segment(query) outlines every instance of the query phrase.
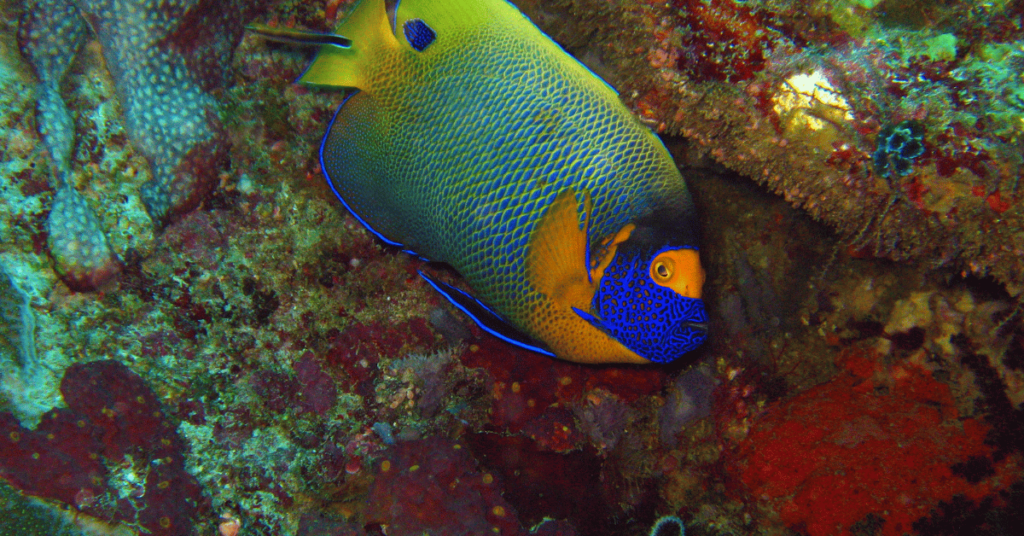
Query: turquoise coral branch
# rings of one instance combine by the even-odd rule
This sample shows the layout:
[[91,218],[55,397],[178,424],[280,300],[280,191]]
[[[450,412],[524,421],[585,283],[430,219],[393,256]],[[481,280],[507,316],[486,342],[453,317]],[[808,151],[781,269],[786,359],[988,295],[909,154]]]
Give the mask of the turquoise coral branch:
[[62,83],[71,64],[85,41],[87,28],[76,7],[65,0],[39,0],[27,8],[20,22],[18,36],[20,48],[33,67],[39,80],[37,99],[38,123],[43,142],[50,154],[57,171],[56,178],[59,185],[70,170],[70,161],[74,143],[74,128],[73,121],[60,92]]
[[[187,22],[194,16],[192,11],[207,8],[209,2],[192,1],[183,3],[155,0],[114,1],[110,0],[78,0],[77,4],[87,18],[100,43],[124,110],[125,124],[129,137],[150,163],[152,180],[143,186],[141,196],[150,216],[158,226],[166,225],[174,215],[194,209],[216,183],[217,175],[226,163],[227,142],[220,134],[219,105],[203,86],[201,73],[190,69],[184,50],[195,51],[202,44],[194,42],[179,46],[178,33],[194,31]],[[227,70],[227,57],[221,57],[220,70]]]
[[77,7],[66,0],[39,0],[27,8],[20,22],[18,37],[20,48],[34,68],[39,82],[37,97],[38,128],[44,145],[49,153],[53,169],[52,181],[57,191],[47,222],[48,245],[56,270],[68,286],[76,290],[93,290],[120,270],[119,260],[112,251],[92,209],[84,198],[69,184],[68,177],[72,172],[71,161],[75,141],[74,122],[61,94],[61,87],[68,70],[85,41],[88,28]]
[[118,0],[37,0],[28,5],[19,27],[19,45],[38,77],[38,130],[52,160],[52,183],[57,192],[47,224],[49,249],[57,271],[72,290],[93,291],[120,271],[120,261],[108,243],[103,226],[86,199],[73,189],[67,177],[74,174],[75,123],[61,94],[61,83],[91,30],[100,43],[124,114],[124,123],[131,143],[148,161],[152,179],[140,188],[140,197],[156,227],[160,229],[179,216],[196,208],[217,184],[219,174],[227,165],[228,142],[219,119],[220,105],[210,92],[230,82],[230,59],[251,9],[260,6],[264,0]]
[[31,307],[29,296],[16,284],[14,279],[4,266],[0,265],[0,355],[11,354],[0,360],[1,365],[6,360],[16,363],[20,368],[35,366],[36,360],[35,329],[35,314]]

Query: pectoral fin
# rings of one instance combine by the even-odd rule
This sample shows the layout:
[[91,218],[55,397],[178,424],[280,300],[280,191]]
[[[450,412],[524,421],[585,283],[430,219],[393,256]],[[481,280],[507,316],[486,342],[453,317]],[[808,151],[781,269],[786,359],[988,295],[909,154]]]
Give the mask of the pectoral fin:
[[572,310],[581,318],[591,325],[603,332],[607,333],[607,330],[601,321],[596,317],[590,313],[582,310],[576,307],[572,307]]

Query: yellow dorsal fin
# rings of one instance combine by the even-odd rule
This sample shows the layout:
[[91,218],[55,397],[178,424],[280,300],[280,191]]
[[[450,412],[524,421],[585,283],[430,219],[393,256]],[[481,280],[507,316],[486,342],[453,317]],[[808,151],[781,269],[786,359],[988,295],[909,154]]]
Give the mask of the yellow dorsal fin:
[[298,82],[311,85],[355,88],[365,90],[369,89],[368,69],[385,51],[398,49],[398,45],[387,16],[384,0],[361,0],[348,15],[334,30],[334,34],[345,37],[351,41],[351,46],[347,48],[336,46],[322,46],[316,58],[300,78]]
[[440,36],[451,35],[468,26],[485,24],[496,21],[506,24],[527,22],[524,16],[513,6],[505,0],[400,0],[395,19],[396,32],[400,32],[406,21],[413,19],[422,19]]
[[581,229],[579,203],[573,190],[569,189],[558,195],[541,218],[531,235],[526,265],[526,275],[533,288],[545,297],[531,309],[525,322],[532,335],[546,342],[557,357],[571,361],[586,363],[645,363],[649,362],[579,316],[572,308],[588,311],[599,281],[591,282],[588,278],[586,259],[587,235],[587,221],[594,205],[588,192],[583,199],[584,223]]
[[[455,41],[457,43],[467,35],[474,35],[472,29],[485,26],[497,26],[504,32],[532,40],[547,50],[549,54],[572,66],[575,75],[591,79],[600,87],[599,91],[609,91],[607,97],[617,99],[617,91],[585,66],[567,53],[546,35],[524,14],[515,6],[507,0],[400,0],[395,17],[395,32],[401,36],[404,24],[411,19],[421,19],[435,31],[439,43]],[[449,45],[441,44],[439,48]]]

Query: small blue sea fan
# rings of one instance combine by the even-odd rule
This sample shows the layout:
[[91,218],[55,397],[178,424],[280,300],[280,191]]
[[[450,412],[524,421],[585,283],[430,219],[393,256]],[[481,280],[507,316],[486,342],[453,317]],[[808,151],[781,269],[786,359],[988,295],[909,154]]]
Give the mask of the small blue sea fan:
[[925,149],[923,141],[924,128],[922,124],[913,120],[907,120],[894,125],[886,125],[879,133],[876,139],[876,149],[872,156],[876,172],[880,175],[889,179],[906,175],[910,173],[913,165],[913,161],[924,153]]

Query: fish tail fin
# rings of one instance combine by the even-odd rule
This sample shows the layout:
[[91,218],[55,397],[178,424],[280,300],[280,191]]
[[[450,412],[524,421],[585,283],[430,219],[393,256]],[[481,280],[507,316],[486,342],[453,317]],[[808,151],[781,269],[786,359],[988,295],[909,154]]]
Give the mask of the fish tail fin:
[[384,0],[361,0],[343,21],[332,32],[351,41],[351,45],[346,47],[329,44],[322,46],[316,58],[299,79],[298,82],[311,85],[353,88],[367,90],[369,82],[368,69],[375,62],[380,60],[380,56],[390,50],[397,49],[399,45],[388,18]]

